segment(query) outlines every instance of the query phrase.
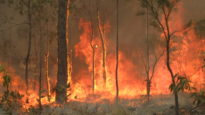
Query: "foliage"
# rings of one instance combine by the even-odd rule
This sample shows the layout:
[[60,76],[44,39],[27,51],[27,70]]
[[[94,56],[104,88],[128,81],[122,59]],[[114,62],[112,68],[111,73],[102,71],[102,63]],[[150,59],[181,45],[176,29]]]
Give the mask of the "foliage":
[[0,66],[0,73],[5,71],[4,67],[1,65]]
[[180,91],[184,92],[185,90],[189,90],[194,89],[194,88],[190,86],[191,81],[186,78],[186,77],[178,75],[178,74],[175,75],[175,79],[177,79],[174,85],[173,82],[169,87],[170,91],[174,93],[180,92]]
[[1,64],[0,67],[0,73],[3,73],[2,80],[3,78],[3,86],[5,89],[5,90],[2,97],[1,98],[0,103],[0,107],[1,107],[10,114],[11,114],[14,109],[15,111],[15,108],[21,107],[20,99],[21,100],[23,96],[23,94],[22,96],[19,92],[15,91],[11,91],[9,88],[11,84],[11,78],[6,72],[3,66]]
[[193,95],[191,95],[194,99],[193,104],[197,106],[205,105],[205,92],[203,91],[199,91],[201,92],[195,92],[191,94]]
[[201,20],[196,23],[195,30],[196,34],[200,37],[204,37],[205,35],[205,19],[203,20]]

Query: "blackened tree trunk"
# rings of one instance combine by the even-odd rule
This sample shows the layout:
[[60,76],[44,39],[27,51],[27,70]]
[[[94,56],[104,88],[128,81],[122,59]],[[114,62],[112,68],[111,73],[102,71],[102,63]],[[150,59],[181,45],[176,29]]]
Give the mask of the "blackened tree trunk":
[[95,46],[92,46],[92,90],[94,94],[95,86]]
[[[67,60],[68,76],[68,81],[67,79],[68,89],[66,90],[70,91],[72,89],[70,89],[72,74],[72,46],[71,37],[70,26],[71,28],[70,23],[71,25],[70,20],[70,14],[71,2],[74,2],[71,0],[67,0],[67,6],[66,21],[66,34],[67,50]],[[66,94],[69,95],[71,94]]]
[[118,62],[119,58],[118,60],[118,55],[119,45],[118,47],[119,43],[119,34],[118,36],[119,32],[118,33],[119,26],[118,28],[119,24],[119,0],[116,0],[116,65],[115,76],[116,90],[116,104],[118,104],[119,93],[118,78]]
[[[172,84],[176,87],[175,77],[171,67],[170,64],[170,38],[168,34],[168,38],[166,42],[166,54],[167,56],[166,61],[167,59],[166,63],[168,70],[170,73],[172,80]],[[176,115],[179,115],[179,107],[178,96],[178,92],[176,91],[174,91],[175,103],[175,109]]]
[[103,28],[103,26],[105,25],[101,24],[99,12],[99,10],[97,7],[97,26],[99,33],[101,42],[102,50],[102,69],[103,69],[102,73],[103,79],[104,83],[103,81],[103,86],[106,87],[106,47],[104,35]]
[[91,33],[90,38],[91,36],[90,45],[92,49],[92,90],[94,94],[95,88],[95,51],[96,47],[93,43],[94,34],[93,30],[94,32],[93,28],[94,30],[93,26],[93,22],[92,17],[90,17],[91,19]]
[[27,17],[28,15],[28,32],[29,30],[28,35],[29,33],[28,38],[28,47],[27,54],[25,60],[25,74],[26,88],[26,92],[27,100],[25,101],[29,102],[28,97],[28,92],[29,88],[28,81],[29,83],[28,79],[28,75],[29,71],[28,73],[29,65],[29,61],[31,53],[31,46],[32,42],[31,44],[32,40],[32,26],[31,21],[32,17],[31,12],[31,0],[28,0],[27,9],[28,7]]
[[[173,32],[170,31],[169,20],[170,22],[170,16],[175,8],[178,2],[179,4],[180,0],[167,0],[163,1],[163,0],[161,2],[149,0],[140,0],[142,4],[143,7],[145,7],[149,8],[150,12],[154,19],[157,25],[156,27],[161,29],[163,33],[164,37],[166,41],[166,65],[171,77],[173,87],[175,88],[177,87],[176,84],[175,78],[176,78],[171,67],[170,62],[170,41],[173,36],[175,33],[175,31]],[[174,91],[175,103],[175,109],[176,115],[179,115],[179,107],[178,96],[178,92],[176,91]]]
[[42,49],[43,49],[42,46],[42,27],[40,22],[39,26],[40,24],[40,29],[39,27],[40,32],[39,47],[39,80],[38,78],[39,84],[39,100],[38,98],[40,113],[42,109],[42,104],[41,100],[42,94],[42,52],[43,54]]
[[58,12],[58,69],[57,78],[56,95],[56,102],[61,104],[65,102],[66,102],[67,98],[67,75],[68,77],[67,68],[67,52],[66,35],[66,23],[67,5],[67,0],[58,0],[59,7]]
[[148,12],[149,14],[148,9],[147,7],[146,16],[146,36],[147,48],[147,52],[146,50],[147,54],[147,64],[146,68],[147,80],[146,78],[147,86],[147,98],[149,102],[150,96],[151,83],[150,78],[150,58],[149,53],[150,55],[149,48],[149,34],[148,36],[149,32],[149,18],[148,14],[149,16]]
[[49,57],[49,46],[50,48],[49,44],[48,29],[49,29],[48,26],[48,22],[46,23],[47,29],[47,35],[46,46],[45,61],[45,75],[46,79],[47,91],[47,98],[50,103],[51,95],[51,89],[50,85],[49,70],[49,65],[48,61]]

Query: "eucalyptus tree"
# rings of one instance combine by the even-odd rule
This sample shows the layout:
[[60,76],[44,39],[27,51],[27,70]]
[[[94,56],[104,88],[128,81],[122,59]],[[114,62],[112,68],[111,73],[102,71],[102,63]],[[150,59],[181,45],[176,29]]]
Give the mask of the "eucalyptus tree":
[[57,29],[58,41],[58,68],[57,79],[56,96],[56,102],[61,103],[61,104],[67,101],[67,89],[68,85],[67,83],[68,79],[67,64],[67,48],[66,33],[66,29],[67,9],[68,1],[66,0],[58,0],[58,25]]
[[105,88],[106,86],[107,75],[106,68],[106,45],[105,34],[104,25],[105,27],[104,22],[106,20],[100,19],[103,17],[100,15],[100,11],[99,4],[100,6],[100,1],[97,0],[96,3],[96,7],[97,7],[96,11],[97,15],[97,27],[99,34],[101,42],[102,52],[102,70],[103,68],[102,72],[103,82],[104,80],[103,85]]
[[[177,5],[181,0],[139,0],[143,8],[147,8],[149,12],[153,19],[152,25],[157,28],[160,29],[163,34],[163,37],[166,42],[166,65],[171,77],[172,83],[170,86],[175,98],[175,109],[176,115],[179,115],[179,106],[178,97],[179,87],[180,82],[177,82],[177,79],[181,78],[176,74],[174,73],[170,63],[170,56],[171,40],[177,31],[171,31],[170,26],[170,20],[172,15],[171,15],[174,11]],[[187,27],[188,29],[188,26]]]
[[119,57],[118,51],[119,53],[118,49],[119,51],[119,0],[116,0],[116,63],[115,78],[116,92],[116,104],[118,104],[118,99],[119,101],[118,97],[119,99],[119,91],[118,76],[118,69],[119,63],[118,65]]

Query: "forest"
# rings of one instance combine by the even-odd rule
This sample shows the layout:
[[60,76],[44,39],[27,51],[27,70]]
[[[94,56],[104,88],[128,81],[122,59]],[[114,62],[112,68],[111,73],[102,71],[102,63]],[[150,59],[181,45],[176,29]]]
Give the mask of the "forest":
[[205,115],[205,14],[204,10],[205,6],[205,0],[0,0],[0,115]]

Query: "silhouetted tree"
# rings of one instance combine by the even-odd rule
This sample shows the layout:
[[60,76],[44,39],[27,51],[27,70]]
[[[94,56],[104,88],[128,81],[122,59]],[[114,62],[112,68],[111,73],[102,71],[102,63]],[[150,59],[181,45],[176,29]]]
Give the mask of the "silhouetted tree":
[[118,55],[119,45],[119,0],[116,0],[116,63],[115,78],[116,92],[116,104],[118,104],[119,92],[118,77],[118,67],[119,55],[118,57],[119,53]]
[[[170,26],[169,22],[170,20],[170,16],[177,4],[180,0],[140,0],[142,7],[148,8],[150,13],[152,16],[154,20],[155,26],[159,28],[163,33],[164,37],[166,41],[166,65],[169,72],[171,76],[173,86],[176,87],[176,85],[175,78],[176,78],[170,65],[170,41],[173,36],[176,33],[170,31]],[[175,109],[176,115],[179,115],[179,107],[178,96],[178,92],[174,92],[175,100]]]
[[66,102],[67,98],[67,86],[68,88],[67,82],[68,78],[67,67],[67,50],[66,33],[66,22],[67,16],[66,18],[67,10],[67,5],[68,1],[66,0],[58,0],[58,33],[58,73],[57,78],[56,95],[56,102],[61,103],[62,103]]

